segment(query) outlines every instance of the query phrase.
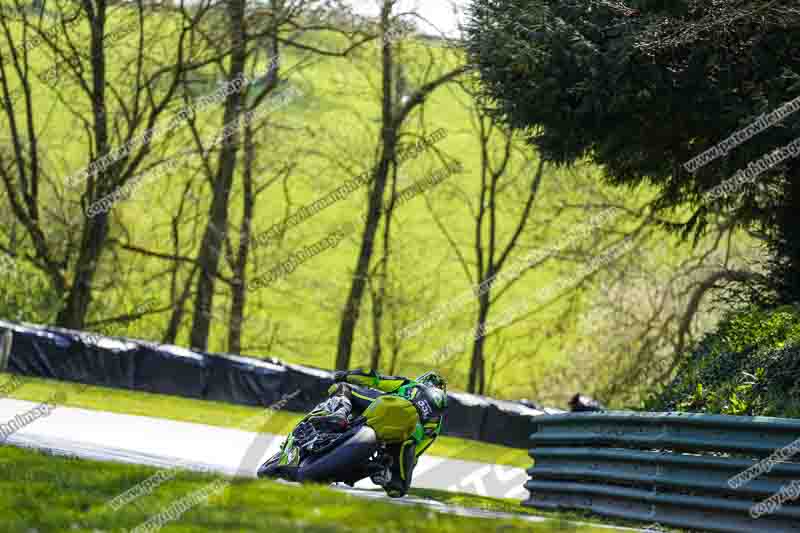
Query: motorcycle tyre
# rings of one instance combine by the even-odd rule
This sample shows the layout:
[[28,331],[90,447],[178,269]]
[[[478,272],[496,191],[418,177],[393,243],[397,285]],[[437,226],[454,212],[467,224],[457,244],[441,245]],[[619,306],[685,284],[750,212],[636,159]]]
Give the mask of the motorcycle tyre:
[[307,459],[301,463],[296,480],[303,482],[332,482],[349,479],[355,471],[361,470],[363,466],[378,448],[379,444],[375,431],[367,426],[362,426],[350,437],[343,443],[324,455]]

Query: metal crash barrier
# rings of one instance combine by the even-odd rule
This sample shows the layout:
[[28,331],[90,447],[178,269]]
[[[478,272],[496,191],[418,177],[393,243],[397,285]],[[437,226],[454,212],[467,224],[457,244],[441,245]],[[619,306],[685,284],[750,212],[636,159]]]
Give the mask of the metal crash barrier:
[[556,415],[537,417],[530,453],[535,465],[527,471],[532,478],[525,485],[531,496],[522,505],[549,510],[584,510],[603,515],[683,528],[720,532],[800,532],[800,440],[800,420],[774,418],[670,413],[605,412]]

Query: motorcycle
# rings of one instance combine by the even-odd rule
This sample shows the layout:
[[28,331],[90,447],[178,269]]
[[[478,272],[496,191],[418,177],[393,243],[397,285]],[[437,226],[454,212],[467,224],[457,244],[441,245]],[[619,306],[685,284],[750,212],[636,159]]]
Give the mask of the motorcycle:
[[345,431],[333,431],[316,425],[314,420],[333,412],[328,406],[329,399],[318,406],[297,424],[282,444],[280,451],[264,463],[258,470],[258,478],[284,478],[292,481],[329,483],[342,482],[352,486],[357,482],[368,477],[377,485],[384,486],[391,478],[392,457],[387,452],[387,445],[404,441],[421,429],[417,410],[411,402],[399,396],[385,395],[375,399],[360,417],[350,417]]

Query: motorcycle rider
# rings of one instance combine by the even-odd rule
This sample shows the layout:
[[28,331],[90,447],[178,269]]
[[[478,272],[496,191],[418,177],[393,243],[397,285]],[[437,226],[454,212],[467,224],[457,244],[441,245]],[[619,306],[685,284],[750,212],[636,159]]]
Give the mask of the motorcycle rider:
[[[419,457],[431,446],[441,431],[444,415],[447,405],[446,380],[435,371],[427,372],[413,380],[404,377],[384,376],[374,371],[358,370],[334,372],[334,383],[328,390],[330,397],[325,403],[320,415],[311,417],[312,424],[325,431],[344,431],[348,428],[351,415],[358,416],[365,411],[376,398],[385,395],[395,395],[406,399],[414,405],[419,416],[419,423],[415,432],[409,439],[401,443],[388,444],[387,449],[390,460],[385,472],[377,475],[373,472],[354,472],[352,484],[359,479],[370,476],[375,483],[382,486],[390,497],[402,497],[407,493],[411,483],[413,470]],[[280,467],[289,480],[293,477],[290,467]]]

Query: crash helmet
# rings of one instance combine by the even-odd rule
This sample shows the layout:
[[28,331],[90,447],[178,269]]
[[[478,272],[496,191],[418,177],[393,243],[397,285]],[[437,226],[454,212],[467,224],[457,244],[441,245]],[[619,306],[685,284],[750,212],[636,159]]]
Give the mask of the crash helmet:
[[447,383],[444,377],[435,371],[429,371],[416,378],[415,381],[420,384],[437,388],[446,393],[447,391]]

